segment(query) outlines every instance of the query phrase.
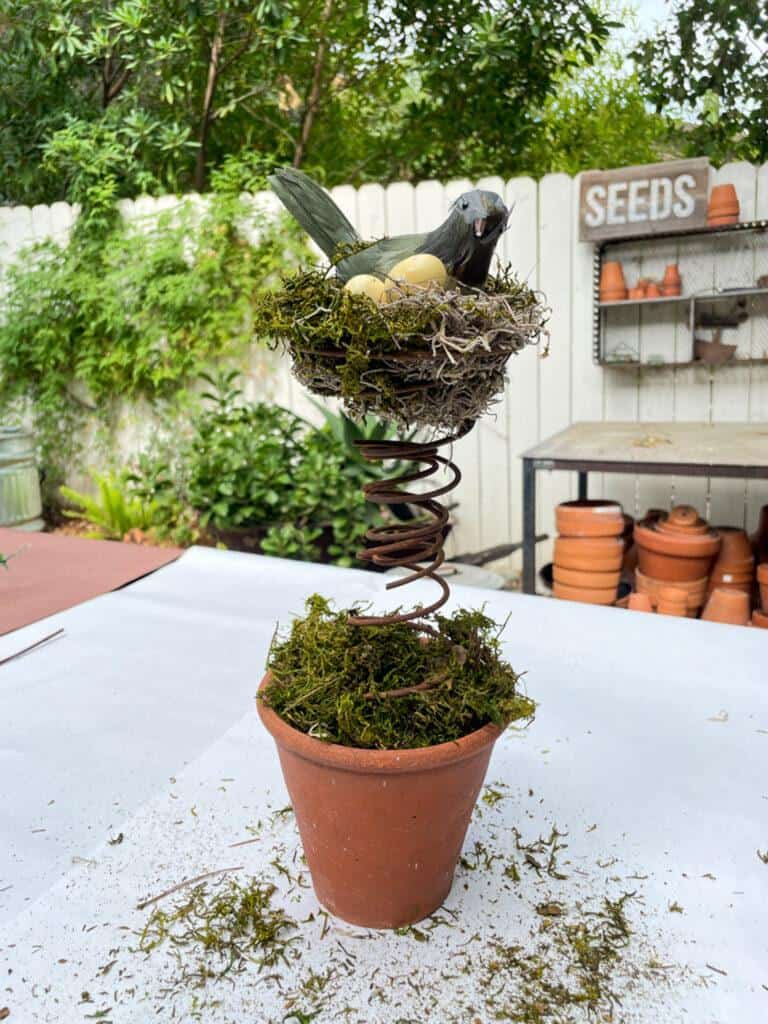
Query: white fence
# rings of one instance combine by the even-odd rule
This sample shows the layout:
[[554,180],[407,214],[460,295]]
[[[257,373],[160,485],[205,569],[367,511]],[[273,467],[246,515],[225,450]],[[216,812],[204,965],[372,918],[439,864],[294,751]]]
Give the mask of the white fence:
[[[475,184],[499,192],[514,210],[499,252],[531,286],[542,291],[552,309],[550,356],[542,360],[535,350],[527,350],[511,361],[504,398],[477,428],[455,448],[464,477],[459,488],[453,549],[475,550],[522,537],[520,454],[540,440],[578,420],[768,422],[768,365],[647,369],[608,368],[596,365],[592,358],[592,245],[578,241],[579,180],[555,173],[537,182],[524,176],[507,182],[491,176]],[[608,476],[593,478],[589,492],[618,498],[633,515],[649,507],[684,501],[694,503],[715,522],[754,525],[759,505],[768,501],[768,484],[756,481]],[[337,187],[332,194],[365,238],[431,229],[445,217],[450,202],[474,183],[462,180],[449,182],[397,183],[387,186]],[[0,273],[22,246],[48,235],[64,239],[77,213],[65,203],[48,206],[0,208]],[[317,417],[302,388],[292,380],[287,366],[268,353],[254,353],[251,394],[269,397],[305,416]],[[768,163],[760,168],[738,162],[712,173],[712,184],[727,181],[737,185],[743,219],[768,218]],[[576,495],[573,474],[540,474],[538,528],[553,533],[553,505]],[[125,216],[145,215],[176,204],[174,196],[121,203]]]

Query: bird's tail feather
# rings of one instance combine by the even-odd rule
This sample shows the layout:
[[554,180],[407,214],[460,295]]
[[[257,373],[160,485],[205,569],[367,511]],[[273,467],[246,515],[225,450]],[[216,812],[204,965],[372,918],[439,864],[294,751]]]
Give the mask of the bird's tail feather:
[[275,171],[268,179],[270,186],[286,208],[328,257],[332,257],[339,244],[352,244],[359,241],[359,235],[339,207],[323,189],[307,175],[296,169],[286,168]]

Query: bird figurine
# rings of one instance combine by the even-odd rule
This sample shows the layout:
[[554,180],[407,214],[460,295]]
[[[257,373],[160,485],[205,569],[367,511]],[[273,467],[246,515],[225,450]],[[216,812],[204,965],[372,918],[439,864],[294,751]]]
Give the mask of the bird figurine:
[[[461,284],[481,288],[487,277],[496,245],[507,224],[509,211],[499,195],[491,191],[475,189],[462,194],[452,204],[449,215],[441,225],[428,233],[400,235],[379,240],[341,259],[336,266],[336,274],[344,283],[359,275],[386,277],[393,268],[406,258],[419,254],[429,254],[440,260],[451,277]],[[328,257],[332,260],[339,246],[358,246],[363,240],[338,206],[322,187],[301,171],[294,169],[280,169],[269,176],[269,184],[286,208]]]

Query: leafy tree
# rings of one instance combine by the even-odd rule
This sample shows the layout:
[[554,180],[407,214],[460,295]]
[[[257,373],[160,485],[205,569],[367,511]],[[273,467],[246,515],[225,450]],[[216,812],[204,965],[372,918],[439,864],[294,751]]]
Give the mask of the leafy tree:
[[640,43],[633,54],[643,87],[658,111],[676,104],[680,115],[676,124],[681,146],[692,155],[708,155],[717,162],[738,158],[760,163],[768,158],[768,8],[763,0],[677,0],[669,21]]

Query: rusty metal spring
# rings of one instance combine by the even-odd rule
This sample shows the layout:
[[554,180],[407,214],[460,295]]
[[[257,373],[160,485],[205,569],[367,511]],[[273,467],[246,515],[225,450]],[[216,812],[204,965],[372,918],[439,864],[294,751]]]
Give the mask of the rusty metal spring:
[[[443,548],[445,529],[449,521],[449,510],[436,499],[452,490],[461,481],[461,472],[451,459],[437,453],[439,448],[453,443],[467,434],[474,424],[471,420],[455,434],[424,443],[401,441],[355,442],[363,456],[368,461],[405,461],[423,465],[392,478],[365,484],[363,490],[367,500],[379,505],[391,506],[408,504],[422,511],[428,518],[420,516],[412,522],[393,523],[368,529],[366,536],[369,546],[359,554],[360,558],[382,568],[400,567],[411,570],[408,575],[388,582],[386,589],[391,590],[423,578],[431,579],[440,587],[441,595],[431,605],[383,616],[352,615],[348,621],[354,625],[379,625],[410,622],[427,617],[443,606],[449,598],[450,590],[448,583],[438,572],[445,559]],[[452,476],[444,486],[420,493],[407,489],[408,485],[429,477],[443,466]]]

